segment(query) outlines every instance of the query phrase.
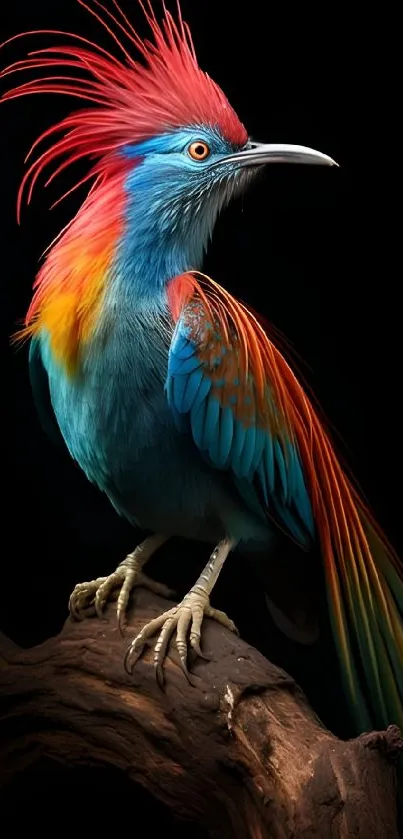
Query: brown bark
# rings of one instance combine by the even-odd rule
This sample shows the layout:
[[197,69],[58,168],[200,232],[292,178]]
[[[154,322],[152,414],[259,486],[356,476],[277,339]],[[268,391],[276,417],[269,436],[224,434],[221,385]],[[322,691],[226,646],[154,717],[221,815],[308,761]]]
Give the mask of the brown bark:
[[156,684],[150,650],[137,665],[131,678],[123,669],[123,658],[130,635],[167,605],[165,601],[139,589],[132,626],[123,639],[116,625],[114,607],[109,607],[107,620],[67,621],[60,635],[33,649],[21,650],[5,638],[0,645],[1,717],[1,780],[4,784],[41,756],[55,758],[69,765],[88,763],[118,768],[183,817],[206,826],[212,835],[238,839],[317,839],[360,837],[364,839],[394,839],[398,836],[396,824],[396,789],[394,759],[403,745],[397,728],[343,742],[324,729],[293,680],[237,637],[211,621],[205,621],[203,643],[212,660],[194,663],[194,686],[189,685],[172,657],[165,664],[166,686],[162,693]]

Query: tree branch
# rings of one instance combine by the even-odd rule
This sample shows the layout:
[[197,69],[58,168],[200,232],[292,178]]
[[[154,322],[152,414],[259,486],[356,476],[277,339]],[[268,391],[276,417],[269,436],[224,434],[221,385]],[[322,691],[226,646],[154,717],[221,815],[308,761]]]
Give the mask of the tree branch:
[[295,682],[244,642],[212,621],[205,621],[203,643],[212,660],[194,663],[195,685],[190,686],[172,657],[165,664],[166,688],[162,693],[156,684],[150,649],[128,677],[122,665],[129,637],[165,607],[167,602],[140,589],[136,597],[135,614],[124,639],[117,628],[115,609],[109,606],[107,621],[89,620],[77,624],[68,620],[59,635],[32,649],[22,650],[3,637],[0,644],[1,782],[6,783],[39,757],[47,756],[71,765],[94,763],[121,769],[182,817],[205,825],[211,834],[230,839],[316,839],[354,837],[381,839],[397,837],[394,759],[403,745],[396,727],[343,743],[322,727]]

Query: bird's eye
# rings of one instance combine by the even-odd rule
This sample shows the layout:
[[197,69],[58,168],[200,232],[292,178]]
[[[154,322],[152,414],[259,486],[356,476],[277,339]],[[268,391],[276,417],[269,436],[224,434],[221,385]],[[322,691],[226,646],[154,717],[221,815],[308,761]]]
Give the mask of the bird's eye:
[[188,149],[188,153],[192,159],[198,161],[202,161],[206,159],[210,154],[210,149],[208,145],[203,141],[196,141],[191,144]]

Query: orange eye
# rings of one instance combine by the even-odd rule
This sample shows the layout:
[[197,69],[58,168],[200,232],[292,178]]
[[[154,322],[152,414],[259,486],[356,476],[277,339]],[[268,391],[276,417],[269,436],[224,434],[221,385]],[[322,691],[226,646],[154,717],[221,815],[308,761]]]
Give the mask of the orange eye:
[[192,143],[189,147],[188,152],[192,159],[199,161],[205,160],[210,154],[210,149],[208,145],[203,141],[197,141]]

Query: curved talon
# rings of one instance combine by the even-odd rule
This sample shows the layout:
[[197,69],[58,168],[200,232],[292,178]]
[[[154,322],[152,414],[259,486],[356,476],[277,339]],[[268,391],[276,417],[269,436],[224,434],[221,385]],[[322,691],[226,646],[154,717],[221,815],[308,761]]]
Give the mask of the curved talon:
[[193,644],[191,638],[190,640],[192,652],[195,654],[195,657],[198,657],[205,661],[210,662],[212,659],[212,657],[207,655],[201,651],[200,645],[199,642],[193,641]]
[[100,577],[95,580],[78,584],[75,587],[69,599],[69,610],[72,617],[77,620],[83,620],[87,615],[88,609],[92,614],[92,608],[96,613],[96,605],[95,601],[97,592],[100,590],[108,578],[106,577]]
[[[124,664],[126,672],[128,672],[130,676],[134,667],[141,655],[147,641],[163,624],[165,619],[174,610],[170,610],[170,612],[165,613],[149,622],[132,641],[125,655]],[[128,663],[130,659],[130,665]]]
[[[140,633],[129,646],[124,657],[124,667],[127,674],[131,676],[133,672],[134,667],[139,659],[144,650],[146,643],[146,639],[142,640],[142,642],[139,646],[138,643],[142,634]],[[136,650],[136,645],[139,647]]]
[[148,539],[123,561],[113,573],[107,577],[100,577],[92,581],[77,584],[72,593],[69,600],[69,610],[71,617],[77,621],[95,615],[101,620],[105,620],[105,610],[108,602],[117,600],[117,617],[120,634],[124,637],[124,619],[132,590],[136,587],[142,586],[163,597],[170,598],[174,597],[174,592],[164,584],[153,580],[143,573],[142,566],[151,554],[165,541],[166,537],[156,535]]
[[206,661],[210,662],[211,658],[203,653],[200,648],[201,628],[204,616],[214,619],[222,625],[232,631],[237,632],[235,625],[224,612],[210,607],[208,595],[204,592],[192,590],[179,605],[162,614],[145,625],[132,642],[126,652],[124,659],[124,666],[127,673],[131,675],[135,665],[141,656],[147,641],[160,629],[154,652],[154,663],[156,679],[159,686],[163,690],[164,682],[163,664],[175,629],[177,636],[175,644],[179,659],[178,665],[191,685],[195,686],[187,667],[188,651],[188,642],[192,653]]
[[195,682],[194,682],[190,673],[187,667],[187,665],[185,665],[181,659],[179,659],[178,666],[179,666],[189,685],[190,685],[195,688]]
[[134,664],[130,667],[129,668],[128,662],[130,657],[131,651],[131,647],[128,647],[128,648],[125,654],[123,664],[124,664],[124,668],[127,674],[131,677],[133,669]]

